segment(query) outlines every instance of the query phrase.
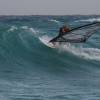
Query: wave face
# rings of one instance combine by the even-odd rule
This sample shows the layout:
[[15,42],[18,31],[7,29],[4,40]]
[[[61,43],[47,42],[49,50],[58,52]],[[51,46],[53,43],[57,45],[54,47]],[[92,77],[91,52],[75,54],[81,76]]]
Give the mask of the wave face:
[[82,44],[64,44],[54,49],[55,48],[50,48],[43,44],[43,41],[47,42],[58,34],[59,27],[66,23],[70,25],[72,27],[70,28],[76,27],[80,25],[86,24],[90,22],[96,20],[97,22],[100,18],[100,16],[10,16],[6,17],[1,15],[0,20],[0,100],[93,100],[99,100],[100,98],[100,79],[99,81],[100,75],[100,31],[99,31],[90,38],[86,43]]

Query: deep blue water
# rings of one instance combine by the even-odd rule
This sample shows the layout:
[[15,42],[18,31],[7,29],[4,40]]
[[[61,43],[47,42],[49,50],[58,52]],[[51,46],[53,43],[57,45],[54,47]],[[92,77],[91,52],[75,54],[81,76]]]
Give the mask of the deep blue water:
[[96,16],[92,15],[90,16],[1,16],[0,19],[0,100],[100,100],[100,31],[99,31],[90,38],[89,39],[86,43],[76,44],[70,44],[62,45],[58,48],[52,49],[54,48],[50,48],[43,44],[41,40],[45,41],[43,40],[50,41],[48,40],[54,37],[58,34],[59,27],[63,25],[64,24],[68,24],[71,28],[75,27],[96,21],[100,21],[100,16]]

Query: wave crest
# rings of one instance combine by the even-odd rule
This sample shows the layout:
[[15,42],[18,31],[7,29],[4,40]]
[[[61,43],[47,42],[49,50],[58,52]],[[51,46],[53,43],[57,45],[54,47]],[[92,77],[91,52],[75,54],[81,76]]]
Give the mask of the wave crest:
[[100,18],[89,18],[91,19],[87,19],[76,21],[77,22],[93,22],[97,21],[100,22]]

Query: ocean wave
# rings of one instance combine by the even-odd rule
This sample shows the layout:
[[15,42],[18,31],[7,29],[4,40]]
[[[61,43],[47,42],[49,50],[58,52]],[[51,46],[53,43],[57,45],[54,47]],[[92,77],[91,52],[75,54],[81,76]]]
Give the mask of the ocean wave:
[[[56,47],[57,49],[58,47],[59,52],[66,51],[70,52],[75,55],[85,59],[97,60],[100,61],[100,49],[96,48],[85,48],[81,46],[79,47],[74,47],[76,46],[69,44],[71,43],[67,43],[65,44],[60,44],[62,45],[57,44]],[[50,47],[50,44],[48,42],[53,38],[46,35],[45,35],[41,37],[39,37],[39,39],[40,41],[47,46]],[[51,48],[53,48],[52,46]]]
[[49,21],[53,22],[59,25],[62,25],[62,22],[59,21],[54,19],[50,19]]
[[75,55],[85,59],[95,60],[100,61],[100,49],[96,48],[85,48],[81,46],[82,47],[77,47],[73,46],[69,43],[70,44],[60,46],[63,47],[59,50],[66,50],[70,52]]
[[[93,38],[85,44],[69,44],[71,43],[63,44],[60,45],[56,48],[48,48],[44,43],[48,44],[48,43],[56,34],[55,28],[57,28],[60,23],[61,26],[61,23],[66,22],[67,17],[65,15],[63,20],[61,15],[58,20],[58,17],[49,17],[51,19],[57,19],[57,20],[53,22],[47,21],[43,22],[44,20],[42,19],[48,18],[47,16],[45,17],[41,16],[39,17],[35,16],[31,16],[31,17],[18,17],[12,19],[12,17],[7,17],[8,19],[4,19],[3,23],[1,19],[0,26],[0,70],[0,100],[15,100],[19,99],[24,100],[37,100],[35,99],[41,100],[45,100],[49,99],[56,100],[62,100],[71,99],[84,100],[85,98],[89,100],[94,99],[94,100],[98,99],[99,100],[100,87],[99,83],[100,71],[100,49],[99,40],[98,42],[96,38],[94,40]],[[77,26],[78,23],[74,23],[75,21],[69,16],[71,21],[73,25]],[[64,21],[62,22],[55,22],[60,19]],[[96,36],[94,37],[99,37],[99,33],[94,35]],[[54,28],[55,29],[50,30],[51,26],[55,27]],[[84,16],[81,16],[83,17],[79,19],[83,20]],[[80,17],[74,16],[75,17],[79,18]],[[85,17],[88,18],[90,17]]]
[[37,30],[33,28],[29,28],[30,31],[35,34],[40,32],[38,31],[40,30]]
[[39,30],[34,28],[34,27],[25,26],[21,26],[20,28],[26,30],[28,30],[35,34],[41,32]]
[[18,29],[16,26],[11,26],[11,27],[8,31],[8,32],[12,32]]
[[91,19],[79,20],[74,22],[93,22],[97,21],[100,22],[100,18],[89,18]]
[[[56,47],[60,49],[58,50],[64,51],[62,50],[66,50],[70,52],[75,55],[85,59],[97,60],[100,61],[100,49],[96,48],[87,48],[81,47],[79,48],[74,46],[70,44],[66,44],[68,45],[61,45]],[[30,37],[28,36],[32,37],[30,36],[37,37],[43,44],[47,44],[45,45],[49,46],[48,43],[53,37],[50,37],[47,35],[40,36],[40,33],[43,32],[38,29],[35,29],[31,27],[25,26],[21,26],[20,29],[28,30],[28,34],[27,34],[23,32],[18,34],[19,38],[23,44],[26,48],[30,49],[30,48],[29,44],[27,40],[29,39],[26,39]],[[11,27],[8,31],[8,32],[12,32],[18,29],[19,28],[15,26],[11,26]],[[7,38],[7,36],[6,37],[5,35],[3,36]]]

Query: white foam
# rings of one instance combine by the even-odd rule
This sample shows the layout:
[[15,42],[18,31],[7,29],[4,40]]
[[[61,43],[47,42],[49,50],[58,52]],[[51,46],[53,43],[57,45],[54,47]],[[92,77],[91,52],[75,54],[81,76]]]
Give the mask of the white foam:
[[73,46],[70,44],[66,44],[68,45],[64,45],[62,46],[63,50],[66,50],[74,54],[75,55],[85,59],[97,60],[100,61],[100,49],[96,48],[91,48],[77,47]]
[[30,28],[30,31],[34,33],[36,32],[34,28]]
[[22,26],[19,28],[30,31],[35,34],[40,32],[38,31],[40,30],[37,30],[31,27],[26,26]]
[[96,21],[100,22],[100,18],[91,18],[89,19],[76,21],[77,22],[92,22]]
[[19,29],[15,26],[11,26],[11,28],[7,31],[10,32],[14,32],[12,31]]
[[57,23],[61,22],[53,19],[49,20],[56,23]]
[[59,21],[54,19],[50,19],[52,20],[48,20],[55,23],[59,25],[62,25],[62,22]]
[[23,26],[20,28],[25,29],[29,29],[28,26]]
[[36,34],[40,33],[40,31],[36,29],[32,28],[29,28],[30,31],[36,35]]

